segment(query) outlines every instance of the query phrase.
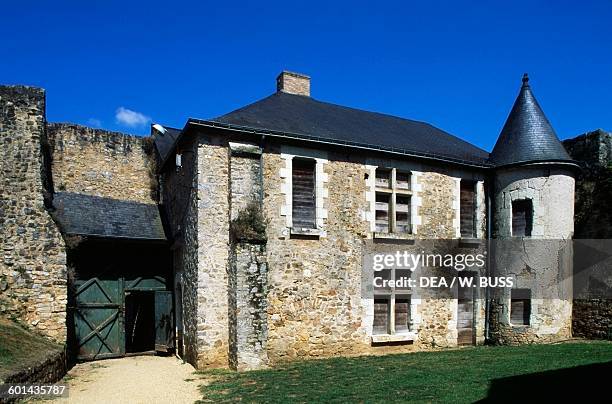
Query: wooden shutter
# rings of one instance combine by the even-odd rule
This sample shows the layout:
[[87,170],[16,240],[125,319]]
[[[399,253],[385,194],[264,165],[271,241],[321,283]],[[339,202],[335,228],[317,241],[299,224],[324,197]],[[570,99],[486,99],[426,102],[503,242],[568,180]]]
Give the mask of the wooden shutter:
[[389,334],[389,298],[374,298],[374,309],[373,332],[375,334]]
[[530,321],[530,312],[531,308],[530,291],[526,289],[513,289],[511,293],[510,322],[514,325],[529,325]]
[[395,332],[409,331],[409,323],[410,301],[408,298],[395,298]]
[[470,238],[476,237],[475,230],[475,183],[471,181],[460,180],[460,227],[461,237]]
[[306,160],[294,159],[292,166],[292,222],[294,228],[316,228],[316,208],[315,173],[315,166],[316,162],[312,160]]
[[376,193],[376,201],[375,205],[376,209],[375,214],[375,218],[376,232],[386,233],[390,233],[390,198],[391,194],[383,193]]
[[410,205],[411,203],[410,196],[406,195],[396,195],[395,212],[395,222],[396,232],[401,233],[411,233],[411,216]]
[[531,236],[532,228],[532,201],[527,199],[525,200],[517,200],[512,202],[512,235],[516,237]]

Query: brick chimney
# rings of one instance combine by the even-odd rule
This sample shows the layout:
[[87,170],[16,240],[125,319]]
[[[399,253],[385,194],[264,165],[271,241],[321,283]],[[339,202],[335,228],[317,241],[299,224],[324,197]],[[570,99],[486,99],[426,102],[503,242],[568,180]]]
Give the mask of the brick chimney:
[[277,92],[281,91],[286,93],[306,96],[310,96],[310,77],[303,74],[286,71],[282,71],[277,78]]

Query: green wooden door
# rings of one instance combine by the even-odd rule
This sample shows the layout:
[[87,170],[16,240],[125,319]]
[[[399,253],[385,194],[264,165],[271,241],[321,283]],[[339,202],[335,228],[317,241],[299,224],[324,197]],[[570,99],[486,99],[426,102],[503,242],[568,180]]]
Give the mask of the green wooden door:
[[168,352],[173,346],[173,331],[174,329],[172,313],[172,292],[168,291],[155,291],[155,342],[155,351]]
[[84,360],[90,360],[121,356],[125,353],[123,308],[124,300],[122,283],[121,279],[103,279],[95,277],[87,280],[80,280],[75,282],[75,300],[74,317],[77,352],[77,359]]

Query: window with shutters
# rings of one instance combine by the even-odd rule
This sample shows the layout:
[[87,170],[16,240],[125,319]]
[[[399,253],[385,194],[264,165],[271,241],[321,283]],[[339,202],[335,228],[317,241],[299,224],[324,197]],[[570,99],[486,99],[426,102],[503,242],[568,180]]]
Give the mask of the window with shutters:
[[530,325],[531,303],[531,291],[528,289],[511,289],[510,321],[511,325]]
[[377,168],[375,182],[376,189],[375,204],[375,231],[378,233],[389,233],[408,234],[412,232],[411,213],[411,201],[412,193],[410,188],[411,176],[409,172],[386,168]]
[[387,334],[395,334],[408,332],[410,329],[410,295],[398,295],[392,294],[385,296],[383,295],[374,297],[374,312],[373,327],[372,331],[374,335]]
[[[375,293],[374,302],[373,335],[387,334],[389,335],[406,333],[410,331],[410,312],[411,308],[410,289],[406,287],[395,286],[391,287],[387,283],[385,287],[377,287]],[[376,275],[385,280],[398,279],[411,276],[412,272],[407,269],[393,269],[382,270]]]
[[523,200],[518,200],[512,201],[512,236],[517,237],[527,237],[531,236],[533,223],[533,210],[532,201],[528,198]]
[[316,228],[316,180],[315,176],[316,161],[309,159],[302,159],[294,158],[292,166],[292,227],[298,229],[312,229]]
[[476,238],[476,191],[475,193],[476,185],[475,181],[461,180],[460,185],[460,233],[462,238]]

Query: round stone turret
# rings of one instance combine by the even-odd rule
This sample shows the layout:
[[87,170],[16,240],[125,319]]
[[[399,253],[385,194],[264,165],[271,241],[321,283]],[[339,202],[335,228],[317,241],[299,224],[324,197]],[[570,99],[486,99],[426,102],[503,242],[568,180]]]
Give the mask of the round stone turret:
[[570,337],[572,304],[571,288],[572,260],[570,241],[573,235],[574,199],[574,175],[577,165],[568,155],[534,96],[525,73],[519,94],[490,157],[490,162],[495,165],[492,211],[493,256],[492,269],[494,276],[512,276],[515,285],[510,289],[495,289],[491,299],[489,340],[494,343],[511,344],[553,341]]

